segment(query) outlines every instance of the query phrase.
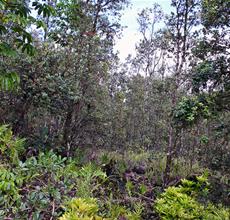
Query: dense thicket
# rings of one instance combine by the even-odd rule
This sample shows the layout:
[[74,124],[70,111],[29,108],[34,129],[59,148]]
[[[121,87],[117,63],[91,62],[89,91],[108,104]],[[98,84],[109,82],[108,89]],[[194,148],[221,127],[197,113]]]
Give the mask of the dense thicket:
[[[36,2],[1,0],[0,29],[0,55],[1,70],[0,74],[1,88],[0,125],[8,124],[12,128],[13,136],[23,138],[24,144],[20,149],[19,160],[25,161],[32,156],[36,156],[41,152],[47,152],[52,149],[57,155],[73,159],[80,155],[87,157],[91,154],[103,150],[123,152],[130,150],[138,152],[148,151],[155,158],[166,157],[162,181],[162,186],[167,187],[172,176],[174,160],[183,158],[190,169],[197,162],[213,171],[218,171],[229,180],[230,153],[229,148],[230,129],[229,106],[230,91],[229,22],[229,0],[214,1],[172,0],[173,13],[165,14],[158,4],[140,11],[137,19],[142,39],[136,43],[136,55],[127,57],[125,64],[121,62],[113,48],[116,37],[120,37],[123,27],[119,24],[123,9],[129,4],[128,0],[99,0],[95,1],[87,0],[68,0]],[[0,160],[13,161],[2,145]],[[30,7],[38,13],[37,18],[32,17]],[[157,29],[159,22],[163,27]]]
[[[173,1],[172,5],[177,10],[169,15],[165,15],[158,4],[151,9],[144,9],[138,15],[139,30],[143,34],[143,38],[137,45],[137,55],[127,61],[128,63],[121,68],[117,56],[113,51],[114,37],[118,35],[122,28],[119,23],[120,11],[125,5],[125,1],[101,1],[97,2],[83,1],[78,2],[62,1],[56,3],[48,4],[46,8],[53,6],[55,13],[51,14],[45,11],[43,17],[40,16],[39,24],[46,24],[45,32],[34,30],[29,34],[24,32],[26,36],[30,36],[31,48],[36,48],[36,56],[29,56],[15,50],[20,56],[11,56],[2,50],[2,88],[4,88],[5,71],[9,69],[20,76],[20,83],[12,90],[2,90],[1,97],[1,124],[10,124],[15,135],[26,138],[26,149],[32,147],[36,150],[54,149],[64,156],[72,156],[77,149],[83,149],[87,147],[94,149],[106,148],[121,149],[145,147],[150,150],[163,152],[167,151],[170,158],[173,151],[176,156],[195,157],[204,158],[208,156],[210,162],[224,156],[210,154],[206,155],[207,149],[220,152],[225,151],[228,141],[229,124],[228,120],[229,100],[229,67],[228,10],[221,10],[228,7],[228,2],[221,6],[214,2],[197,2],[196,1]],[[13,26],[23,29],[31,23],[24,23],[28,16],[27,6],[21,1],[5,8],[2,24],[4,28],[2,32],[2,39],[8,40],[8,47],[13,47],[19,36],[11,31]],[[165,28],[156,30],[156,24],[165,21]],[[209,23],[213,16],[217,16],[216,23]],[[21,16],[22,21],[13,17]],[[206,142],[206,150],[202,145]],[[193,27],[198,24],[200,29]],[[171,157],[167,164],[170,165]],[[12,22],[11,27],[7,23]]]
[[[165,15],[159,5],[155,4],[152,9],[143,9],[138,15],[139,30],[143,34],[143,38],[137,45],[137,56],[129,59],[127,64],[121,67],[116,54],[113,52],[114,38],[118,35],[122,28],[119,23],[120,11],[127,2],[100,1],[96,2],[85,1],[75,2],[64,1],[48,3],[47,8],[53,6],[55,13],[51,14],[47,12],[38,21],[47,26],[44,31],[33,30],[29,35],[31,39],[31,47],[36,48],[36,56],[29,56],[15,50],[20,56],[12,56],[2,52],[2,89],[4,82],[3,77],[7,68],[20,76],[20,83],[12,90],[2,90],[1,97],[1,124],[10,124],[15,135],[26,138],[26,149],[33,148],[37,150],[53,149],[65,156],[72,156],[77,149],[93,148],[93,150],[102,148],[123,149],[144,147],[153,151],[167,152],[169,156],[168,166],[170,166],[172,156],[194,158],[209,158],[210,162],[221,160],[228,145],[228,138],[229,126],[228,119],[229,79],[229,60],[228,56],[229,41],[227,37],[228,31],[228,10],[222,10],[226,5],[220,6],[215,2],[198,2],[188,1],[173,1],[172,5],[177,10],[169,15]],[[11,30],[15,23],[21,28],[29,26],[12,17],[21,15],[25,21],[28,16],[25,3],[18,2],[17,11],[14,6],[10,6],[2,18],[2,24],[5,25],[1,39],[8,39],[8,46],[13,45],[17,36]],[[157,30],[155,26],[161,21],[165,21],[165,27]],[[12,20],[12,25],[8,27],[6,22],[9,16]],[[214,16],[218,17],[215,24],[209,22]],[[213,154],[217,149],[220,155]],[[194,27],[200,23],[199,29]]]

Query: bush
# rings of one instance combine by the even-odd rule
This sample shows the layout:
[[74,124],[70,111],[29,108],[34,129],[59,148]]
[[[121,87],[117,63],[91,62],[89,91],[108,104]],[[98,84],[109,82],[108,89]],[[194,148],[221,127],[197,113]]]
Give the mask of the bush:
[[67,203],[67,205],[69,209],[59,220],[90,220],[92,219],[97,220],[101,220],[106,218],[99,217],[96,213],[98,212],[97,199],[91,198],[86,199],[78,198],[74,198],[70,201],[72,202]]
[[157,200],[157,205],[156,209],[162,219],[168,220],[171,219],[201,219],[214,220],[225,219],[229,219],[229,210],[220,206],[219,209],[211,204],[205,205],[198,202],[197,200],[206,196],[209,189],[209,184],[207,180],[208,172],[206,171],[204,175],[196,178],[196,181],[192,181],[184,179],[179,187],[170,187],[163,193],[161,198]]
[[24,141],[26,140],[25,138],[21,139],[17,137],[14,137],[12,133],[11,128],[8,128],[8,125],[4,125],[0,126],[0,151],[3,156],[9,160],[14,163],[18,163],[19,161],[18,156],[24,149]]

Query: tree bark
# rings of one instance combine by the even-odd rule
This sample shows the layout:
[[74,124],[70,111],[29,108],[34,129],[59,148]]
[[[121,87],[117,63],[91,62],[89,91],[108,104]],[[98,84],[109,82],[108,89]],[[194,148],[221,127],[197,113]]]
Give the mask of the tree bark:
[[[189,12],[192,13],[192,11],[195,6],[195,4],[191,5],[191,3],[189,6],[189,0],[180,0],[179,2],[178,0],[176,7],[177,19],[175,24],[176,32],[177,30],[175,41],[176,41],[175,64],[175,85],[173,97],[172,102],[172,109],[173,107],[174,109],[177,104],[177,100],[180,76],[185,62],[186,55],[187,49],[188,29],[192,26],[194,21],[188,21],[189,17]],[[170,122],[170,129],[169,140],[167,156],[165,172],[164,179],[164,184],[165,188],[168,185],[170,177],[170,172],[171,168],[173,148],[176,144],[176,140],[175,139],[175,144],[173,144],[173,137],[174,133],[173,122],[173,117],[171,117]]]
[[64,149],[62,153],[63,158],[64,157],[68,157],[69,155],[69,151],[70,151],[69,147],[70,141],[70,137],[69,137],[70,135],[72,122],[73,112],[74,108],[73,107],[74,104],[73,101],[72,101],[68,108],[67,114],[66,116],[66,120],[64,126],[64,130],[63,139]]

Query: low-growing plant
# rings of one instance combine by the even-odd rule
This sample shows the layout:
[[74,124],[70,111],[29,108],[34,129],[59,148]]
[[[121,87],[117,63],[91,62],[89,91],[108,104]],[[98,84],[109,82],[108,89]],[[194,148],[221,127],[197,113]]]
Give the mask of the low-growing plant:
[[67,211],[58,219],[61,220],[93,220],[91,219],[97,220],[101,220],[106,219],[97,215],[97,213],[99,209],[97,203],[98,202],[97,199],[93,198],[81,199],[83,198],[74,198],[68,203],[65,204],[68,206],[64,207],[63,205],[63,208]]
[[[8,165],[0,169],[0,187],[1,192],[0,201],[0,214],[4,217],[8,217],[8,215],[14,213],[15,217],[22,219],[29,219],[29,215],[32,215],[33,219],[43,219],[49,216],[57,217],[61,215],[60,204],[70,201],[72,198],[69,194],[75,185],[76,180],[79,175],[76,171],[70,170],[68,166],[65,166],[64,162],[66,159],[56,155],[51,149],[49,152],[39,154],[37,158],[33,157],[29,158],[24,162],[19,161],[15,168],[6,168]],[[20,195],[18,190],[27,191],[26,196]],[[68,160],[68,164],[72,163]]]
[[156,209],[162,219],[204,219],[228,219],[229,215],[229,210],[222,207],[218,209],[214,205],[210,204],[205,205],[198,202],[199,198],[205,198],[209,190],[210,185],[207,179],[208,173],[207,171],[201,176],[197,177],[195,181],[185,180],[187,179],[181,180],[182,184],[178,187],[169,187],[161,196],[162,198],[156,200],[157,204],[156,205]]
[[118,151],[114,151],[109,153],[110,158],[112,158],[115,160],[116,160],[120,167],[124,166],[125,168],[129,167],[129,169],[133,169],[136,164],[143,165],[141,166],[146,166],[148,162],[148,158],[150,157],[150,153],[145,149],[142,147],[140,151],[141,152],[136,153],[135,151],[131,150],[127,150],[121,153]]
[[130,181],[127,181],[126,185],[126,189],[130,198],[131,204],[131,208],[133,205],[133,199],[131,190],[132,184]]
[[145,183],[144,185],[144,181],[140,187],[139,187],[141,191],[141,194],[145,195],[144,194],[146,193],[147,189]]
[[13,211],[12,208],[12,207],[17,200],[21,197],[18,192],[23,182],[23,178],[19,177],[14,173],[12,172],[10,168],[6,168],[2,167],[4,168],[0,168],[0,211],[1,215],[5,214],[6,216]]
[[21,139],[18,137],[14,137],[11,128],[9,128],[9,125],[3,125],[1,126],[0,127],[0,153],[8,160],[14,164],[17,164],[19,161],[18,155],[22,152],[24,151],[24,141],[26,140],[25,138]]
[[[50,181],[54,180],[57,182],[59,182],[60,175],[60,171],[64,169],[65,170],[66,170],[65,167],[64,161],[65,163],[66,158],[61,158],[61,156],[57,156],[53,151],[54,150],[50,150],[50,151],[45,154],[46,153],[41,152],[38,154],[38,158],[32,157],[27,159],[23,166],[24,171],[26,168],[28,172],[26,173],[30,176],[31,176],[36,179],[36,176],[42,176],[46,175],[46,179],[49,176],[48,180]],[[70,172],[68,175],[66,172],[66,176],[70,175]],[[61,173],[64,175],[65,175],[65,173]]]
[[79,177],[80,178],[76,179],[76,184],[78,185],[77,196],[83,198],[88,198],[92,197],[92,193],[95,189],[99,187],[101,185],[96,181],[92,182],[93,180],[97,178],[104,179],[106,178],[106,173],[102,171],[100,167],[99,168],[95,168],[94,163],[93,165],[90,161],[86,166],[84,166],[78,171]]
[[183,157],[179,158],[177,158],[173,160],[171,170],[171,177],[175,177],[179,175],[182,176],[186,176],[190,174],[191,173],[200,173],[204,172],[204,169],[200,166],[198,161],[192,164],[189,162]]
[[118,203],[115,203],[113,200],[113,194],[111,193],[109,198],[108,201],[105,202],[104,207],[104,216],[105,216],[112,220],[117,219],[120,217],[122,217],[126,219],[139,220],[143,219],[142,218],[141,216],[143,209],[141,201],[138,203],[133,205],[133,211],[123,205],[123,206]]
[[154,162],[156,170],[158,171],[156,172],[163,173],[164,173],[166,165],[166,161],[167,157],[165,156],[159,159],[154,159],[155,162]]

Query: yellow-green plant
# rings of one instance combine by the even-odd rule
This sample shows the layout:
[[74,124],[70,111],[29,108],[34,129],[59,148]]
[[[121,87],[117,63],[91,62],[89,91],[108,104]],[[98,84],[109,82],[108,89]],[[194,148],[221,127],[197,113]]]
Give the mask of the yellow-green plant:
[[0,151],[2,155],[4,155],[12,160],[12,162],[17,163],[19,162],[18,155],[18,153],[22,152],[24,149],[24,141],[26,140],[25,138],[21,139],[17,137],[14,137],[12,131],[10,130],[12,129],[7,127],[10,125],[4,125],[0,126]]
[[93,198],[84,199],[80,198],[73,198],[70,202],[66,204],[67,206],[68,211],[61,217],[60,216],[59,220],[101,220],[106,219],[97,215],[97,213],[99,209],[97,203],[98,202],[97,199]]
[[218,208],[211,204],[206,205],[200,204],[197,200],[197,198],[204,197],[208,193],[209,184],[207,180],[208,173],[207,171],[201,176],[197,177],[197,181],[192,181],[184,179],[179,187],[169,187],[161,196],[162,198],[156,200],[157,202],[156,209],[162,219],[166,220],[173,219],[173,220],[178,219],[199,219],[206,220],[210,219],[214,220],[225,219],[229,219],[229,209],[221,207]]
[[17,200],[21,197],[18,192],[19,191],[19,187],[21,187],[23,183],[23,177],[22,177],[18,175],[14,172],[12,172],[10,168],[6,168],[2,167],[0,169],[0,216],[4,214],[6,214],[6,215],[12,212],[12,210],[11,208]]

